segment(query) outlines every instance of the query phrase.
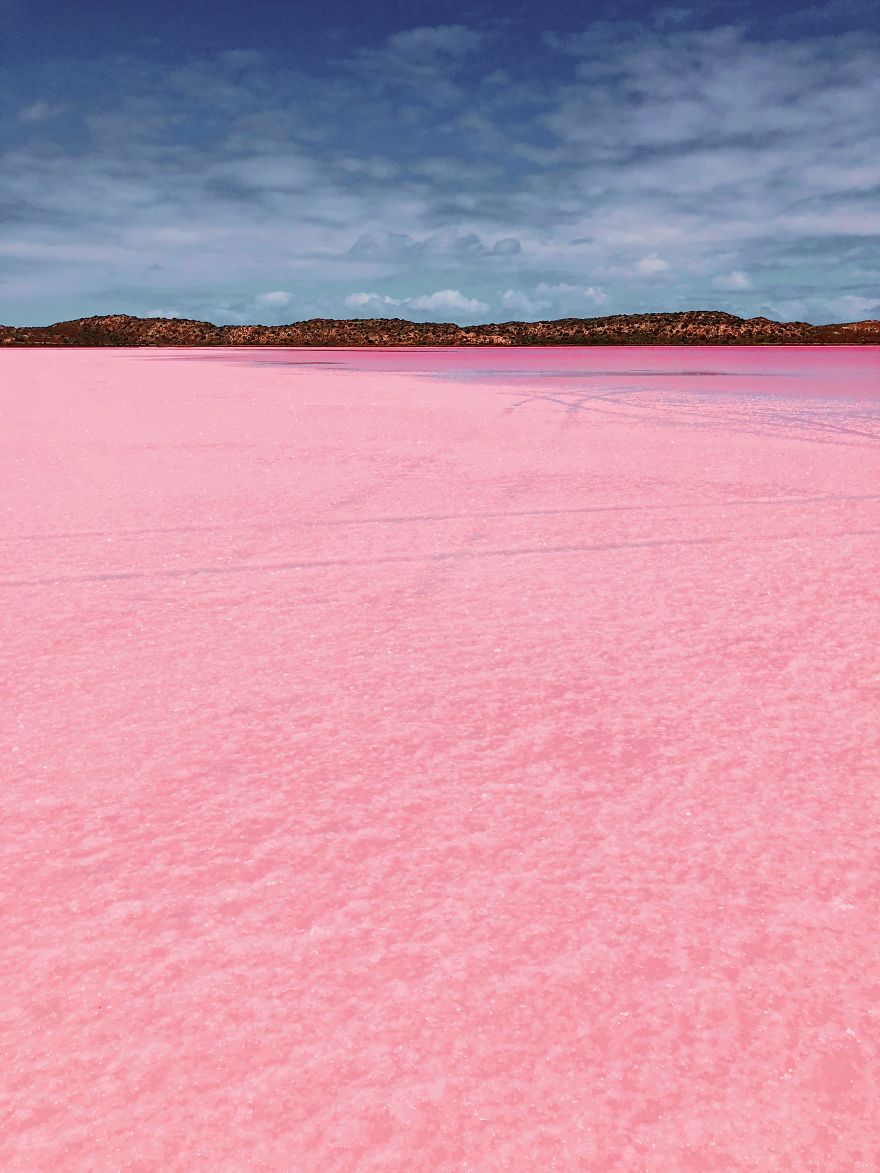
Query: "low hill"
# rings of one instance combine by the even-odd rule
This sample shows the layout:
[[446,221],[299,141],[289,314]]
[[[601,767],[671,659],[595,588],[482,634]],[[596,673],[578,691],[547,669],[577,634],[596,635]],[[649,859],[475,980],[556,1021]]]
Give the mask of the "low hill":
[[451,323],[416,323],[401,319],[315,319],[278,326],[246,325],[215,325],[210,322],[175,318],[142,318],[126,315],[93,316],[41,327],[0,327],[0,345],[25,346],[105,346],[128,347],[163,346],[392,346],[679,345],[880,344],[880,320],[814,325],[804,322],[776,322],[763,317],[744,319],[722,311],[687,311],[493,324],[461,326]]

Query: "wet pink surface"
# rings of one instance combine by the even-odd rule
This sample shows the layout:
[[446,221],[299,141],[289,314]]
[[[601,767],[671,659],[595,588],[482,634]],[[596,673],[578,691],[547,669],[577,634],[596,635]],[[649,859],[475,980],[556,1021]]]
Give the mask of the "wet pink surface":
[[0,354],[2,561],[0,1108],[0,1168],[20,1170],[874,1170],[880,1145],[880,574],[880,355],[875,347],[485,351],[7,351]]

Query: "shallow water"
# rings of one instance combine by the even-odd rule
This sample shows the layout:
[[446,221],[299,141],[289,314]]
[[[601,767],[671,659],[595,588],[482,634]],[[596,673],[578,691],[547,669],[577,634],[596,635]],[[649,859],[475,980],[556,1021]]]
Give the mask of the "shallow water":
[[2,670],[0,859],[4,877],[0,1166],[18,1169],[719,1169],[874,1169],[878,1134],[880,839],[880,352],[875,348],[493,348],[489,350],[7,351],[0,353]]

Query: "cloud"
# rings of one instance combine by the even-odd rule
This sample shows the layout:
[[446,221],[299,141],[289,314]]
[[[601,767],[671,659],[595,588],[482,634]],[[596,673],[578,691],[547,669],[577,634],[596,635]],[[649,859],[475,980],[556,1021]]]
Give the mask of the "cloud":
[[343,305],[355,308],[366,308],[397,307],[402,304],[401,300],[385,295],[368,292],[356,292],[343,297]]
[[404,233],[385,231],[379,232],[362,233],[354,242],[349,249],[349,255],[355,258],[385,258],[406,255],[412,251],[415,245],[412,237]]
[[524,316],[528,319],[532,319],[538,316],[542,310],[548,309],[551,305],[550,301],[530,298],[520,290],[514,289],[508,289],[501,295],[501,303],[504,308],[518,315]]
[[522,252],[522,247],[520,241],[513,237],[505,237],[494,242],[490,250],[491,253],[496,256],[519,256]]
[[467,297],[455,289],[442,289],[430,294],[408,299],[406,304],[414,309],[427,311],[433,313],[440,312],[480,314],[489,309],[488,304],[477,299]]
[[[687,15],[670,10],[659,23],[587,22],[578,34],[548,36],[526,63],[505,47],[501,23],[487,31],[451,23],[405,29],[337,59],[300,62],[235,48],[168,66],[132,55],[80,63],[58,60],[26,75],[11,72],[0,95],[7,147],[0,159],[0,217],[6,225],[1,293],[6,321],[46,321],[87,312],[172,305],[193,316],[301,313],[317,305],[328,317],[356,310],[448,314],[579,314],[718,306],[745,313],[795,303],[830,319],[873,303],[878,242],[880,39],[873,33],[752,39],[744,26],[690,28]],[[290,296],[285,304],[265,300],[268,292]]]
[[460,58],[476,50],[483,39],[480,33],[462,25],[446,25],[442,26],[421,26],[393,34],[389,39],[387,45],[387,52],[406,60],[434,60],[439,57]]
[[178,308],[171,308],[164,306],[148,306],[143,311],[142,316],[150,318],[179,318],[183,316]]
[[669,263],[655,253],[652,253],[639,259],[634,266],[636,272],[642,274],[653,275],[667,271],[670,267]]
[[403,262],[428,259],[436,262],[457,264],[464,260],[518,257],[523,252],[521,242],[514,237],[503,237],[490,243],[474,231],[465,233],[453,228],[417,238],[406,233],[391,231],[374,231],[361,234],[349,248],[349,256],[361,259],[378,259],[394,262]]
[[750,290],[752,287],[752,282],[748,274],[743,270],[734,270],[727,274],[715,277],[712,282],[713,288],[721,290],[734,291]]
[[835,297],[824,297],[820,294],[806,297],[775,300],[764,304],[763,310],[768,316],[781,320],[804,320],[820,323],[874,319],[880,319],[880,296],[843,295]]
[[63,111],[63,105],[54,103],[44,100],[39,100],[24,107],[18,111],[18,119],[24,123],[38,123],[45,122],[55,117]]
[[241,70],[258,66],[265,60],[264,54],[256,50],[250,49],[232,49],[219,52],[218,57],[219,61],[235,70]]
[[367,313],[372,313],[392,308],[408,312],[416,311],[434,316],[453,313],[460,314],[481,315],[490,308],[487,303],[474,298],[467,297],[455,289],[440,289],[430,294],[399,298],[375,292],[357,292],[346,295],[342,300],[344,306]]
[[877,317],[880,313],[880,295],[865,297],[854,295],[843,295],[833,299],[828,303],[835,311],[844,315],[851,315],[861,317]]
[[608,298],[605,292],[598,287],[577,285],[569,282],[559,282],[551,283],[543,281],[537,284],[531,294],[517,288],[508,288],[499,297],[502,310],[512,311],[516,316],[529,320],[544,316],[568,316],[592,312]]
[[695,11],[692,7],[684,6],[668,6],[653,13],[653,20],[659,27],[670,26],[677,26],[685,24],[693,17]]
[[[485,39],[482,33],[462,24],[415,27],[394,33],[379,47],[365,47],[351,59],[339,63],[340,68],[354,72],[370,79],[380,93],[388,90],[409,91],[419,103],[433,108],[455,106],[464,100],[464,91],[454,78],[468,57],[472,57]],[[405,107],[397,107],[397,117],[406,123],[411,112]]]
[[270,306],[286,306],[292,301],[293,295],[286,291],[278,290],[262,293],[256,296],[256,300],[258,304]]
[[540,282],[536,288],[538,293],[550,295],[557,301],[564,302],[592,302],[596,304],[601,304],[607,300],[607,295],[604,290],[595,286],[581,286],[565,282],[558,282],[554,284]]

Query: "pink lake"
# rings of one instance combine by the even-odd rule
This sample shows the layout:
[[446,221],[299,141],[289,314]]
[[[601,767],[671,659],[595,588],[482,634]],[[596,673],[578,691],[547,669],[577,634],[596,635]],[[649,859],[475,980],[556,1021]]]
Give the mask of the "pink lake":
[[14,1170],[543,1171],[876,1170],[880,1132],[880,355],[877,347],[425,350],[6,350],[0,353],[1,632],[0,1168]]

